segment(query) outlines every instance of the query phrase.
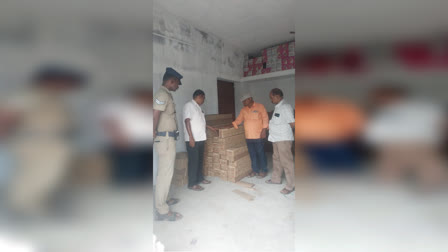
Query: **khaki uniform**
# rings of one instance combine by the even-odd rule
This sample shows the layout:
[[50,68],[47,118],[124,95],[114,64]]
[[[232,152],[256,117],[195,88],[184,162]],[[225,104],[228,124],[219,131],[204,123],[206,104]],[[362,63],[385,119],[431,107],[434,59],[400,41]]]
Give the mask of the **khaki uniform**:
[[[158,170],[155,189],[155,206],[159,214],[167,214],[169,211],[169,207],[166,203],[173,175],[176,153],[176,141],[174,137],[170,137],[168,134],[165,136],[156,136],[154,140],[154,146],[158,156]],[[154,96],[154,110],[163,111],[160,115],[157,132],[173,132],[178,130],[177,123],[175,105],[173,98],[170,92],[166,87],[162,86]]]
[[8,196],[12,207],[17,210],[23,212],[34,212],[43,210],[49,198],[61,183],[69,168],[70,161],[73,153],[68,140],[67,135],[72,127],[72,123],[69,111],[66,107],[62,96],[52,92],[38,89],[32,89],[29,93],[14,98],[7,105],[13,110],[18,112],[20,121],[11,142],[11,147],[17,161],[17,165]]

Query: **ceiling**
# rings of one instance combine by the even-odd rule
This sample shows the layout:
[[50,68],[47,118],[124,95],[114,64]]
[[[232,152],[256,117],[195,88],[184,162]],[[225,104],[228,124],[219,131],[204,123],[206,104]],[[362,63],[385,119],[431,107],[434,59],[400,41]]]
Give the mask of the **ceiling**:
[[254,53],[265,47],[294,39],[289,31],[296,30],[296,48],[307,48],[355,45],[369,43],[386,42],[408,38],[441,35],[444,31],[448,31],[448,1],[444,0],[275,0],[205,0],[189,0],[187,5],[184,0],[154,0],[166,10],[175,15],[183,18],[200,29],[210,32],[239,47],[248,53]]
[[[289,31],[296,30],[296,48],[325,47],[351,44],[370,43],[395,40],[411,37],[438,36],[447,35],[448,29],[448,0],[442,0],[224,0],[154,0],[158,4],[173,14],[183,18],[198,28],[216,35],[250,54],[256,53],[262,48],[294,39]],[[2,0],[2,6],[0,10],[1,24],[6,20],[23,19],[30,13],[34,15],[67,17],[72,16],[80,17],[84,15],[99,18],[103,17],[118,20],[127,20],[152,25],[152,0],[146,0]]]
[[152,9],[153,5],[152,0],[66,0],[1,0],[0,16],[3,19],[15,20],[13,18],[26,19],[27,15],[54,18],[83,18],[85,17],[112,20],[120,22],[131,22],[152,25]]
[[448,1],[441,0],[330,0],[302,0],[297,1],[295,14],[296,46],[305,48],[314,47],[322,47],[369,43],[387,42],[410,38],[431,37],[443,35],[448,31],[448,16],[446,12],[448,8]]
[[266,47],[288,41],[294,40],[294,35],[289,32],[294,30],[294,0],[191,0],[155,0],[156,4],[160,4],[163,8],[171,13],[188,21],[197,28],[216,35],[222,38],[229,43],[240,48],[247,53],[252,54],[257,52]]

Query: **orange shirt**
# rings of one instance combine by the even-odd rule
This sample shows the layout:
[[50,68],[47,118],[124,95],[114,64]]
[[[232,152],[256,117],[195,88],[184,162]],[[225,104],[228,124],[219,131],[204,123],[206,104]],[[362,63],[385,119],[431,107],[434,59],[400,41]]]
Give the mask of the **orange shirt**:
[[246,139],[260,139],[261,133],[263,128],[268,128],[269,120],[268,115],[265,108],[262,104],[256,103],[255,102],[251,108],[247,107],[243,107],[240,112],[240,113],[234,122],[232,123],[235,128],[239,127],[237,126],[244,122],[245,135]]
[[359,134],[362,129],[364,122],[364,117],[360,109],[359,109],[354,105],[345,102],[319,99],[319,100],[311,104],[302,104],[298,103],[296,106],[296,120],[295,125],[296,138],[298,141],[319,142],[337,141],[346,140]]

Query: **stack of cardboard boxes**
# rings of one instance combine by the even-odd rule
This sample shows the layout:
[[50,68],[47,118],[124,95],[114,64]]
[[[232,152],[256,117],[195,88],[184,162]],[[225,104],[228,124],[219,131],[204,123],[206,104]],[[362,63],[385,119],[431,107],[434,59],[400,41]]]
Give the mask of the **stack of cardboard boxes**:
[[188,156],[187,152],[181,152],[176,154],[175,167],[172,182],[172,184],[179,187],[184,186],[188,184]]
[[230,128],[232,120],[232,115],[228,114],[223,115],[210,115],[206,116],[207,125],[209,125],[219,129],[217,133],[207,129],[207,139],[205,147],[204,164],[204,176],[215,176],[227,181],[237,182],[246,176],[251,172],[251,163],[250,158],[246,144],[243,126],[238,129]]
[[282,44],[268,48],[263,49],[261,52],[261,56],[253,58],[246,57],[244,63],[244,76],[250,76],[285,70],[294,69],[295,67],[295,48],[293,40],[292,42]]

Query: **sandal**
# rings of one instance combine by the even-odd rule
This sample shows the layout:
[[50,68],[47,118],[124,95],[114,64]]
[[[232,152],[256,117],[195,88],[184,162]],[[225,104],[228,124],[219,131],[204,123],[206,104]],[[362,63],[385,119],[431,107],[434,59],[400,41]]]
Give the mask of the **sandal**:
[[265,178],[267,175],[267,173],[263,172],[262,172],[258,174],[257,178],[262,179],[260,178]]
[[171,211],[166,214],[161,214],[157,213],[157,221],[177,221],[181,219],[182,219],[183,216],[180,214],[176,212],[171,212]]
[[200,191],[204,190],[204,188],[198,185],[195,185],[191,187],[188,187],[188,189],[196,191]]
[[283,184],[281,183],[276,183],[274,182],[270,179],[266,181],[264,181],[268,184]]
[[253,172],[252,172],[247,176],[249,177],[253,177],[259,175],[257,173]]
[[285,188],[283,189],[281,189],[283,190],[279,192],[285,195],[292,193],[294,190],[295,192],[295,188],[294,188],[290,190],[289,190]]
[[211,181],[205,179],[200,183],[205,184],[211,184]]
[[170,206],[177,204],[180,200],[175,198],[172,198],[168,200],[167,201],[166,203]]

